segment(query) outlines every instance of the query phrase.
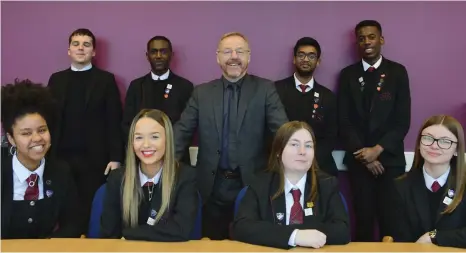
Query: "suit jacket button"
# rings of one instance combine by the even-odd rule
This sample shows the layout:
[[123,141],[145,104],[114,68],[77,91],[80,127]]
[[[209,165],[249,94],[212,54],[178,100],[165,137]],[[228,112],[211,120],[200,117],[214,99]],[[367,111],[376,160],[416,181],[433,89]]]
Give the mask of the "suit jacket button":
[[30,206],[34,206],[35,204],[35,202],[34,201],[30,201]]
[[217,150],[217,154],[220,155],[220,150]]
[[215,175],[215,171],[212,171],[211,173],[214,177]]
[[32,223],[33,221],[32,217],[31,219],[30,217],[28,220],[28,223]]

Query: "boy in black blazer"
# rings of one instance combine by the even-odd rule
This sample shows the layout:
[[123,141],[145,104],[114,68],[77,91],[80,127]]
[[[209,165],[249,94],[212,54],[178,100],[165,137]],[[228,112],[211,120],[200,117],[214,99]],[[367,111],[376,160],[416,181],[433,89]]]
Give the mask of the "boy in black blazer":
[[339,123],[340,135],[346,151],[344,163],[348,168],[353,195],[356,220],[356,241],[374,241],[374,219],[378,220],[381,236],[388,234],[389,222],[387,216],[390,212],[390,206],[386,205],[386,200],[393,191],[393,179],[403,174],[405,170],[404,139],[410,127],[411,103],[408,74],[404,66],[381,55],[381,47],[384,43],[381,26],[377,21],[367,20],[361,22],[356,26],[355,31],[362,60],[343,69],[340,74],[338,95]]

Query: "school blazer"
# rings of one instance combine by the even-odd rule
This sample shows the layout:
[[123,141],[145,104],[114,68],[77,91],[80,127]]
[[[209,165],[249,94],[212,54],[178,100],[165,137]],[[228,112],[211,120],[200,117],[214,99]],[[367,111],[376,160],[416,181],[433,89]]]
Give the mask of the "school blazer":
[[[344,163],[348,165],[355,162],[353,152],[368,146],[372,147],[378,144],[384,148],[384,150],[377,159],[385,166],[404,167],[406,163],[404,153],[404,139],[410,128],[411,110],[411,99],[409,81],[407,70],[402,64],[395,62],[383,57],[381,64],[378,69],[381,74],[380,81],[382,85],[380,91],[376,91],[372,99],[372,108],[368,119],[364,110],[360,79],[365,74],[361,60],[345,68],[340,73],[339,79],[338,104],[339,130],[342,141],[346,151],[344,159]],[[365,132],[366,124],[369,124],[369,133]]]
[[[43,184],[44,198],[49,198],[45,193],[47,190],[53,192],[51,204],[47,208],[49,211],[47,216],[37,217],[44,226],[39,228],[39,236],[46,238],[57,237],[68,238],[75,238],[80,237],[80,232],[79,227],[82,222],[89,222],[87,221],[82,221],[78,212],[79,208],[79,203],[77,191],[69,166],[65,163],[56,159],[50,155],[46,155],[43,179]],[[2,218],[2,228],[1,239],[9,239],[8,233],[10,224],[10,215],[17,210],[12,210],[13,198],[13,181],[12,154],[2,158],[1,172],[2,198],[1,214]]]
[[[194,168],[181,164],[177,172],[177,177],[169,208],[163,216],[161,220],[153,226],[148,224],[140,225],[134,228],[124,227],[122,216],[122,185],[125,167],[112,171],[108,177],[106,193],[101,220],[101,238],[119,238],[123,237],[128,240],[137,240],[167,242],[184,241],[190,240],[191,233],[194,228],[199,203],[196,185],[196,174]],[[159,184],[155,185],[151,205],[155,210],[159,211],[161,203],[162,185],[161,178]]]
[[455,179],[455,170],[452,165],[449,177],[446,184],[445,190],[439,204],[435,226],[432,228],[432,223],[429,205],[428,194],[425,184],[422,168],[417,168],[410,171],[395,181],[395,185],[396,191],[393,197],[392,204],[394,208],[393,225],[393,236],[395,242],[415,242],[421,236],[427,232],[437,228],[436,241],[433,242],[440,246],[444,246],[466,248],[466,199],[463,195],[463,199],[453,212],[449,214],[439,214],[445,209],[446,205],[443,201],[449,189],[456,190],[454,185]]
[[[265,172],[258,175],[256,181],[249,186],[243,199],[241,202],[232,227],[232,237],[236,240],[252,244],[278,248],[289,249],[288,240],[295,229],[316,229],[327,235],[327,245],[347,244],[350,240],[350,236],[349,217],[346,211],[340,195],[337,180],[336,178],[323,172],[317,172],[318,196],[314,204],[313,215],[304,216],[303,224],[297,225],[286,225],[286,216],[279,220],[277,217],[279,213],[286,214],[286,202],[284,193],[272,201],[272,197],[279,186],[279,182],[280,178],[278,174]],[[310,195],[311,183],[311,174],[309,173],[306,183],[304,199],[304,208],[306,208],[306,201]]]

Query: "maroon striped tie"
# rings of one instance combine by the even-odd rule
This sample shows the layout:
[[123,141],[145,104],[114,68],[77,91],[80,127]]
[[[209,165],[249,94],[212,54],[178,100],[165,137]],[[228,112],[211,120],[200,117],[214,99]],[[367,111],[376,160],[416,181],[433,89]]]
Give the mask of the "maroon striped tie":
[[289,224],[302,224],[303,222],[303,211],[302,207],[300,203],[301,191],[298,189],[295,189],[291,190],[291,194],[292,192],[294,202],[291,208],[290,216],[290,220]]
[[37,174],[33,173],[26,179],[26,181],[28,185],[26,191],[25,190],[24,200],[38,200],[39,196],[39,189],[38,185],[39,181],[39,177]]

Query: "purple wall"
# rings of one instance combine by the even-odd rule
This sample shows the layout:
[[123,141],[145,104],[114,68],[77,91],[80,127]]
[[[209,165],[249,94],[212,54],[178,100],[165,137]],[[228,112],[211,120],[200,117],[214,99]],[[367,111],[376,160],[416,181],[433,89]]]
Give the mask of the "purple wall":
[[203,82],[221,76],[214,54],[219,37],[226,32],[237,30],[249,37],[252,50],[250,72],[275,80],[291,74],[291,62],[292,48],[296,40],[303,36],[313,36],[321,43],[323,50],[322,63],[316,74],[318,81],[332,89],[336,87],[336,76],[340,69],[356,60],[353,28],[361,19],[377,19],[382,23],[386,44],[383,50],[386,57],[403,63],[409,71],[412,94],[412,125],[406,141],[406,149],[413,150],[415,134],[425,118],[432,114],[447,113],[459,118],[466,127],[466,90],[464,61],[466,57],[466,35],[464,27],[466,23],[466,2],[456,2],[261,2],[111,2],[1,2],[1,17],[2,31],[1,84],[12,82],[16,77],[26,78],[45,83],[52,72],[68,67],[67,45],[69,33],[80,26],[89,28],[98,36],[97,64],[115,74],[123,95],[131,80],[148,72],[149,68],[144,55],[147,40],[158,33],[171,38],[176,54],[173,66],[175,71],[196,83]]

